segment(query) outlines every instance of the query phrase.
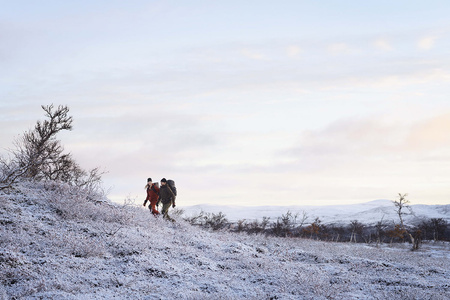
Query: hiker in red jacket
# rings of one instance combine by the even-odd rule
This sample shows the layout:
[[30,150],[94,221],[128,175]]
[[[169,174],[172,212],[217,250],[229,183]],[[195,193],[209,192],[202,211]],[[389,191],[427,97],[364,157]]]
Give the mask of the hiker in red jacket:
[[152,179],[148,177],[147,184],[145,187],[147,191],[147,196],[144,202],[143,206],[146,206],[147,201],[151,201],[149,207],[150,211],[155,217],[160,214],[156,207],[156,205],[159,195],[160,190],[159,188],[159,184],[157,183],[152,183]]

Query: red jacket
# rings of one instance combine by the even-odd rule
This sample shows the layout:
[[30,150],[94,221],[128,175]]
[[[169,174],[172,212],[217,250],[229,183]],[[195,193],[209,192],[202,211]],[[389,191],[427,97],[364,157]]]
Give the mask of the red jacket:
[[150,201],[152,203],[156,203],[158,199],[160,189],[154,184],[150,185],[152,186],[147,187],[147,196],[146,201]]

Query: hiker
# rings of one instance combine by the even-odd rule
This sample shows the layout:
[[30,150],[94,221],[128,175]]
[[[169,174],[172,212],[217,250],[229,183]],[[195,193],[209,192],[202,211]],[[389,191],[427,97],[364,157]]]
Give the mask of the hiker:
[[163,218],[167,219],[171,221],[176,221],[168,215],[168,212],[171,205],[174,209],[175,207],[175,201],[176,197],[174,193],[170,187],[167,183],[167,180],[164,178],[161,179],[161,184],[158,203],[159,202],[163,202],[163,206],[162,210]]
[[149,207],[150,211],[155,217],[159,215],[160,214],[156,207],[160,191],[159,184],[157,183],[152,183],[152,179],[148,177],[147,183],[145,187],[147,191],[147,196],[144,202],[143,206],[145,207],[148,200],[150,203]]

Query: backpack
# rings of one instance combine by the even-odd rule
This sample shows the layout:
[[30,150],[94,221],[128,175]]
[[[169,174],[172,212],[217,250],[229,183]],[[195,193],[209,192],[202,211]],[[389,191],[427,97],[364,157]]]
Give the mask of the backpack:
[[174,180],[169,179],[168,181],[167,179],[167,183],[170,188],[176,197],[177,195],[177,191]]
[[156,189],[154,184],[152,184],[151,189],[156,195],[159,195],[159,193]]

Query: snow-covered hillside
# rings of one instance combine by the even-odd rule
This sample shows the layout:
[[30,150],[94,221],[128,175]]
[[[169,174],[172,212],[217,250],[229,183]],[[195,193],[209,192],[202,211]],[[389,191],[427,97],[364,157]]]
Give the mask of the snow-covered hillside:
[[[264,217],[270,217],[273,221],[287,212],[298,213],[301,217],[305,211],[308,217],[308,222],[312,222],[318,217],[325,224],[349,224],[351,221],[356,220],[364,224],[374,224],[383,219],[384,223],[392,221],[398,222],[398,216],[391,200],[375,200],[366,203],[347,205],[319,206],[257,206],[253,207],[217,205],[208,205],[208,204],[183,207],[187,216],[191,216],[197,214],[202,211],[214,213],[222,212],[231,221],[261,219]],[[413,214],[405,216],[406,222],[413,224],[425,219],[436,218],[442,218],[450,223],[450,204],[448,205],[411,205]],[[410,212],[406,209],[405,212]]]
[[426,244],[420,251],[411,252],[408,245],[377,247],[360,244],[322,242],[304,239],[280,238],[224,232],[210,232],[191,226],[178,217],[176,224],[155,218],[141,206],[120,206],[85,195],[78,190],[57,184],[23,184],[12,194],[0,194],[0,299],[450,299],[450,249],[447,243]]

